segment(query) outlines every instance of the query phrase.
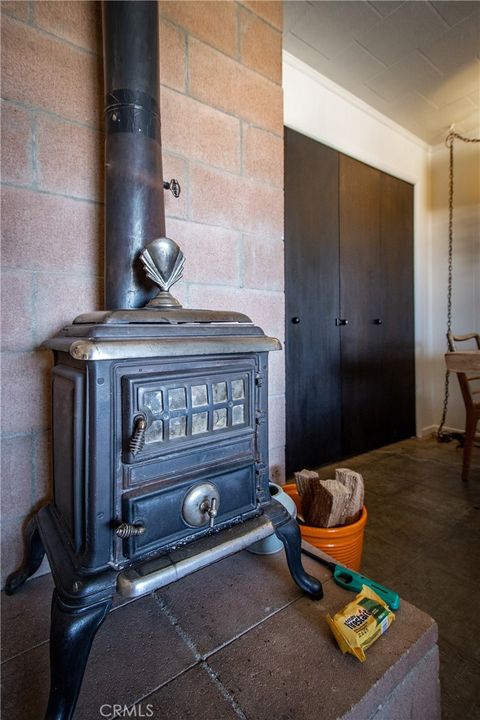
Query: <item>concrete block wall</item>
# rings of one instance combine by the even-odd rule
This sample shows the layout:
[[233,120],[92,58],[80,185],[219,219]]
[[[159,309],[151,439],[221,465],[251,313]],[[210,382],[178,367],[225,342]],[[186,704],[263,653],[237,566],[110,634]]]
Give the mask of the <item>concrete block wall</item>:
[[[21,559],[20,527],[31,509],[48,498],[50,491],[50,354],[40,344],[80,313],[103,307],[103,171],[101,23],[99,2],[2,1],[2,356],[1,360],[2,416],[2,581]],[[283,342],[284,328],[283,266],[283,127],[281,73],[281,3],[276,1],[208,2],[160,2],[161,92],[164,178],[178,177],[183,189],[179,200],[166,196],[167,234],[181,244],[187,259],[184,280],[175,288],[185,306],[242,311]],[[284,438],[284,375],[283,352],[271,356],[270,405],[270,446],[272,478],[283,478]]]

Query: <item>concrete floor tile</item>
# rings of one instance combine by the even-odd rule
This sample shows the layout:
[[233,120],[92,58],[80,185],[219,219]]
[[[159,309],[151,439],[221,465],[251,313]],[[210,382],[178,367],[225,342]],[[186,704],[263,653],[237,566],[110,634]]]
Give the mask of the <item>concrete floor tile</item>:
[[[255,555],[244,551],[195,573],[182,580],[158,591],[157,595],[167,606],[182,628],[193,641],[198,651],[203,657],[247,630],[299,597],[303,594],[294,583],[288,570],[284,552],[267,556]],[[304,558],[304,567],[317,578],[328,578],[332,575],[329,570],[317,562]]]
[[238,715],[229,700],[226,691],[208,674],[208,667],[203,664],[186,672],[144,699],[139,707],[143,709],[144,713],[151,711],[153,719],[184,720],[238,720]]
[[403,502],[413,505],[429,514],[435,513],[435,517],[444,521],[450,525],[454,522],[462,520],[471,510],[474,504],[472,499],[461,494],[450,494],[445,492],[440,485],[436,487],[426,484],[420,482],[402,491],[400,497]]
[[467,657],[446,639],[442,638],[439,646],[440,652],[440,675],[442,690],[442,708],[444,720],[453,720],[466,717],[476,702],[480,702],[480,664]]
[[389,542],[370,535],[369,530],[367,525],[363,549],[362,558],[361,572],[369,578],[395,590],[394,583],[397,576],[404,568],[407,561],[405,549],[395,543],[394,538]]
[[429,554],[431,559],[439,563],[444,567],[448,569],[448,572],[457,583],[462,584],[464,581],[477,586],[477,593],[480,593],[480,542],[478,538],[471,537],[465,541],[452,537],[432,547]]
[[370,543],[374,538],[382,541],[391,542],[402,548],[410,557],[417,555],[420,549],[430,547],[448,535],[454,525],[456,518],[448,520],[433,513],[429,513],[414,504],[391,498],[385,501],[381,512],[376,514],[370,513],[367,522]]
[[4,663],[2,669],[1,717],[10,720],[37,720],[43,716],[47,706],[49,689],[49,643],[47,642]]
[[[92,720],[100,716],[101,704],[112,704],[130,705],[146,694],[193,665],[197,661],[191,650],[178,634],[164,615],[153,598],[149,597],[127,605],[110,614],[99,630],[93,644],[75,713],[75,720]],[[49,679],[49,643],[47,642],[9,660],[2,665],[2,716],[11,720],[37,720],[42,717],[48,701]]]
[[109,614],[96,636],[89,659],[74,720],[91,720],[97,717],[102,704],[131,704],[196,663],[195,655],[168,620],[153,597],[149,596],[124,606]]
[[480,720],[480,702],[476,703],[474,703],[470,709],[466,717],[465,716],[465,720]]
[[1,597],[1,621],[2,631],[1,654],[2,662],[39,644],[49,639],[50,625],[50,613],[53,584],[52,576],[48,574],[28,581],[12,596],[7,596],[3,591]]
[[460,579],[454,576],[455,568],[433,558],[431,552],[412,560],[400,575],[395,580],[395,589],[401,596],[430,614],[439,624],[439,636],[446,639],[460,651],[477,662],[480,662],[480,649],[477,633],[472,631],[471,621],[473,609],[478,607],[478,585],[465,579]]
[[354,597],[331,582],[325,584],[325,598],[316,602],[303,597],[210,657],[208,661],[222,683],[234,697],[247,717],[256,720],[270,720],[276,718],[311,720],[321,718],[340,718],[356,709],[358,719],[370,717],[385,699],[436,642],[436,626],[430,618],[407,603],[403,603],[392,626],[368,651],[367,662],[361,663],[351,656],[341,653],[325,620],[327,612],[333,614]]

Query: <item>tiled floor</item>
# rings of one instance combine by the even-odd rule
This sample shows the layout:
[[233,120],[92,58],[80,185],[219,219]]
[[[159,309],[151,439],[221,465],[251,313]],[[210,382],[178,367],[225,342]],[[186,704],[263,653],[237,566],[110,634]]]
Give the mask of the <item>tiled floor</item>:
[[[441,663],[442,717],[446,720],[480,720],[480,646],[478,624],[480,613],[480,449],[474,448],[473,462],[468,483],[461,483],[460,474],[462,452],[455,441],[441,445],[434,440],[420,441],[411,439],[349,460],[342,464],[363,473],[366,485],[366,505],[369,513],[363,557],[362,572],[383,584],[395,589],[400,595],[435,618],[439,626],[439,642]],[[333,476],[328,468],[322,468],[322,477]]]
[[[96,636],[74,720],[96,720],[110,705],[139,702],[145,714],[150,704],[154,707],[154,720],[304,719],[349,716],[351,705],[363,698],[362,717],[371,717],[380,700],[370,693],[365,704],[367,688],[379,688],[392,657],[400,657],[408,647],[409,663],[435,663],[429,648],[434,642],[433,627],[427,616],[404,603],[387,636],[371,649],[365,665],[340,655],[323,619],[326,611],[336,611],[352,597],[332,583],[329,571],[308,558],[304,565],[324,582],[325,598],[316,604],[301,595],[288,576],[283,555],[261,557],[242,552],[143,599],[115,607]],[[439,445],[434,442],[410,440],[342,463],[362,472],[366,482],[366,503],[369,514],[362,572],[397,590],[401,596],[433,616],[439,622],[444,720],[472,720],[480,718],[480,649],[477,622],[480,590],[480,452],[475,450],[475,462],[468,485],[460,481],[461,454],[453,444]],[[51,577],[45,576],[31,581],[13,598],[2,597],[2,719],[41,720],[48,692],[48,638]],[[401,704],[402,709],[389,716],[397,720],[410,717],[411,708]],[[390,693],[401,672],[398,664],[397,675],[390,673]],[[311,709],[311,697],[317,698],[320,707]],[[341,672],[343,686],[334,687]]]

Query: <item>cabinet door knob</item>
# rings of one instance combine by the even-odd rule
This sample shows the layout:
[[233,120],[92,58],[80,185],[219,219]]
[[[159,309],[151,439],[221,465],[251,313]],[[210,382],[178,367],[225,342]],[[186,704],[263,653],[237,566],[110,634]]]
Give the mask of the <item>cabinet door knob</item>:
[[344,326],[348,325],[348,320],[344,318],[336,318],[335,321],[335,325],[338,326]]
[[383,320],[379,318],[375,318],[377,319],[373,319],[375,320],[373,321],[375,325],[381,325],[383,324]]
[[291,320],[292,323],[295,324],[299,324],[300,322],[300,318],[298,317],[292,317]]

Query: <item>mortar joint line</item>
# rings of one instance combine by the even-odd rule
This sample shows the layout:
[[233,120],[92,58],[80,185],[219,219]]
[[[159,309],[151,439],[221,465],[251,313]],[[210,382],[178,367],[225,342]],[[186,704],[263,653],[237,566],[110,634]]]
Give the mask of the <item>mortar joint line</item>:
[[238,633],[233,637],[219,645],[209,652],[205,653],[201,660],[205,662],[214,655],[227,647],[237,640],[258,627],[263,623],[289,607],[298,601],[302,595],[290,601],[273,611],[269,614],[262,618],[252,625]]
[[38,135],[37,116],[37,112],[34,110],[32,111],[31,126],[32,135],[31,140],[31,150],[32,172],[32,182],[31,187],[37,191],[39,184],[38,150]]
[[189,33],[183,29],[185,45],[184,43],[185,50],[184,53],[184,65],[185,87],[185,95],[188,97],[192,97],[190,93],[190,74],[189,51]]
[[213,682],[214,684],[220,692],[222,696],[228,703],[234,711],[237,716],[242,720],[249,720],[238,703],[230,692],[225,686],[215,672],[207,662],[202,662],[201,666],[205,671]]
[[181,639],[183,640],[192,652],[197,662],[204,660],[196,645],[193,639],[181,625],[179,620],[169,607],[167,603],[154,592],[153,597],[155,602]]
[[16,654],[1,661],[1,667],[12,661],[42,646],[49,644],[49,640],[47,639],[36,644],[24,650],[23,650]]
[[[131,711],[134,706],[141,703],[146,700],[150,697],[157,692],[170,684],[176,680],[190,670],[194,668],[199,666],[199,663],[195,662],[175,674],[167,680],[162,682],[157,686],[149,690],[144,694],[137,698],[134,702],[129,705],[129,711]],[[135,717],[134,714],[130,716]]]

